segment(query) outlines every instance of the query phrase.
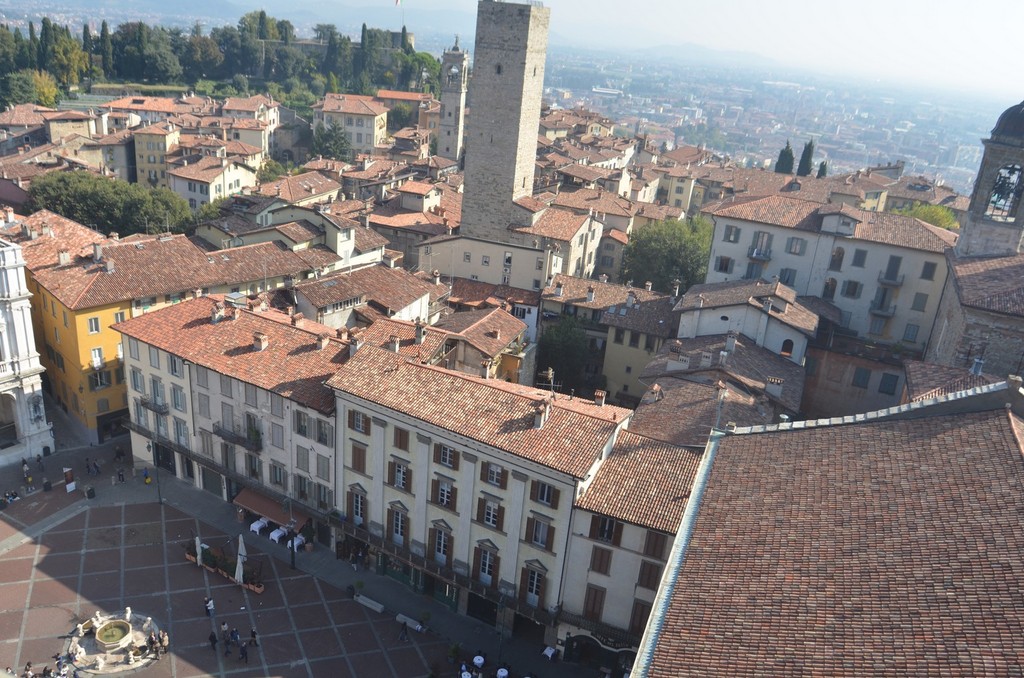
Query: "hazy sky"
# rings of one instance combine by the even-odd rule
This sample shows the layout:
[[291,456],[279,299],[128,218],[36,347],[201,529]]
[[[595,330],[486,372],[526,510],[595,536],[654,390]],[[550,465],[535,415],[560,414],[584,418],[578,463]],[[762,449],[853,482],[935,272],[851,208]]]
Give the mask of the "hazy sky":
[[[713,48],[749,52],[790,64],[838,74],[852,74],[896,82],[910,81],[990,95],[1011,105],[1024,99],[1024,74],[1021,69],[1022,29],[1024,25],[1024,3],[1019,0],[860,0],[843,2],[832,0],[547,0],[543,3],[552,10],[551,34],[583,44],[608,43],[634,47],[691,43]],[[476,0],[401,0],[406,9],[451,9],[475,12]],[[367,5],[366,0],[350,0],[352,4]]]

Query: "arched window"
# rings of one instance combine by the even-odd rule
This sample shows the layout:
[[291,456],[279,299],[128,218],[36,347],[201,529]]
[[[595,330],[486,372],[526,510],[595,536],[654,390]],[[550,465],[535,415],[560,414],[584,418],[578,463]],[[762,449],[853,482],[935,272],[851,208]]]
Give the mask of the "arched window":
[[841,271],[845,252],[842,247],[836,247],[832,253],[828,270]]
[[1019,203],[1024,185],[1021,165],[1005,165],[1000,169],[995,180],[989,197],[984,216],[993,220],[1006,221],[1014,221],[1016,209]]
[[790,339],[785,339],[782,345],[780,355],[787,357],[791,357],[793,352],[794,342]]
[[837,286],[837,281],[833,278],[828,278],[825,282],[822,294],[822,298],[830,301],[834,299]]

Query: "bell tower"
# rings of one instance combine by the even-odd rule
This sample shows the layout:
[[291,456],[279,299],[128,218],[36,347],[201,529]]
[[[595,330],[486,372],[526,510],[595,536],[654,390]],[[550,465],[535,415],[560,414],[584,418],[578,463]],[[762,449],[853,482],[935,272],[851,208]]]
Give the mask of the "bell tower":
[[971,197],[966,223],[956,248],[958,256],[1006,256],[1024,252],[1024,210],[1020,209],[1024,188],[1024,102],[1009,108],[1001,115],[991,133],[991,137],[983,142],[985,148],[981,164]]
[[465,108],[468,85],[468,53],[459,47],[458,36],[456,36],[454,46],[443,53],[441,68],[441,93],[440,98],[441,106],[437,148],[438,155],[457,162],[461,162],[464,134]]

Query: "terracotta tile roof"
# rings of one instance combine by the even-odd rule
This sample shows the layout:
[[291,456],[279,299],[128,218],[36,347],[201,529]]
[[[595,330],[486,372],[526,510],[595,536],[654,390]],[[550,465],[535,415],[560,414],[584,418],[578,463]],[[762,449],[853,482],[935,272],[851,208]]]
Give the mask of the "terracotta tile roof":
[[[554,302],[596,310],[605,310],[615,305],[624,304],[632,293],[637,303],[643,303],[664,298],[666,295],[640,287],[628,287],[624,285],[574,277],[558,273],[553,278],[551,283],[541,291],[541,297],[543,302]],[[593,301],[587,301],[590,288],[594,291]],[[561,297],[557,293],[559,282],[562,286]]]
[[324,229],[304,219],[303,220],[289,222],[275,226],[274,229],[294,242],[299,243],[308,242],[324,235]]
[[172,98],[167,97],[128,96],[105,103],[101,107],[110,110],[150,112],[156,112],[168,114],[195,113],[200,112],[201,107],[180,102]]
[[652,661],[639,669],[653,676],[949,676],[1012,675],[1024,669],[1024,607],[1020,599],[1024,575],[1014,564],[1024,548],[1021,442],[1022,422],[1014,413],[1002,410],[830,426],[781,432],[726,436],[720,442],[681,565],[666,576],[671,596],[658,621]]
[[45,112],[54,112],[55,109],[42,107],[31,103],[13,105],[0,113],[0,127],[6,128],[17,127],[32,127],[44,125],[45,119],[42,114]]
[[[167,174],[184,179],[206,183],[214,182],[233,166],[243,164],[232,158],[220,158],[212,156],[205,156],[186,165],[180,165],[167,170]],[[250,172],[251,176],[255,179],[255,172]]]
[[825,300],[820,297],[807,295],[809,296],[798,296],[796,300],[801,305],[811,312],[819,316],[820,319],[824,319],[836,324],[841,323],[841,310],[833,303]]
[[271,108],[277,105],[273,100],[261,94],[248,97],[229,97],[225,99],[221,107],[223,111],[237,111],[255,112],[259,110],[260,106]]
[[311,171],[300,174],[284,176],[274,181],[260,185],[258,193],[265,196],[278,197],[292,203],[308,200],[312,197],[325,197],[336,196],[341,187],[340,183],[316,171]]
[[339,160],[324,158],[321,156],[311,159],[302,165],[303,169],[308,170],[326,172],[329,176],[331,173],[338,174],[352,168],[352,165]]
[[685,210],[680,207],[674,207],[667,205],[660,205],[642,202],[635,202],[634,205],[636,209],[635,216],[644,218],[653,221],[665,221],[670,219],[681,220],[685,218]]
[[497,356],[503,351],[527,329],[527,324],[499,307],[478,310],[457,312],[449,315],[440,320],[435,327],[463,338],[482,353],[493,358]]
[[390,242],[384,237],[371,228],[364,227],[359,224],[353,224],[352,229],[354,240],[354,245],[357,252],[365,253],[385,246]]
[[540,212],[548,207],[548,203],[543,202],[531,196],[524,196],[514,201],[517,205],[533,213]]
[[450,224],[445,226],[442,217],[429,212],[418,212],[393,209],[389,207],[382,207],[370,214],[369,220],[371,225],[389,228],[403,229],[432,236],[449,233],[454,227]]
[[571,163],[557,169],[558,172],[572,178],[579,179],[586,182],[592,182],[609,177],[614,171],[606,168],[575,163]]
[[540,292],[503,285],[498,285],[465,278],[455,277],[450,279],[451,291],[449,298],[451,303],[466,306],[475,306],[488,305],[497,307],[511,299],[516,304],[536,307],[540,301]]
[[[643,382],[652,385],[668,375],[712,384],[722,379],[722,374],[727,375],[726,381],[735,381],[739,387],[737,393],[743,392],[765,394],[768,378],[779,378],[783,380],[781,396],[775,398],[783,407],[791,412],[798,412],[801,406],[805,376],[804,368],[783,357],[757,345],[743,335],[737,337],[735,347],[729,354],[724,365],[720,363],[721,353],[726,350],[727,335],[704,335],[691,339],[677,339],[666,343],[655,357],[644,369],[640,377]],[[704,366],[704,354],[711,354],[708,366]],[[687,358],[689,366],[683,366]]]
[[419,279],[404,269],[387,267],[382,265],[376,265],[354,270],[349,274],[354,283],[363,290],[369,302],[375,303],[385,310],[398,311],[426,295],[434,294],[435,290],[433,285]]
[[623,245],[628,244],[629,236],[624,232],[618,229],[610,227],[605,227],[602,237],[610,239]]
[[792,228],[800,230],[818,231],[820,227],[820,217],[817,212],[821,205],[815,202],[777,195],[763,197],[754,197],[742,198],[708,207],[704,212],[713,216],[727,217]]
[[598,469],[592,483],[575,503],[577,508],[645,527],[673,534],[677,531],[691,490],[703,449],[695,451],[643,436],[631,429],[619,433],[611,452]]
[[906,377],[907,399],[912,402],[927,400],[989,384],[997,383],[1002,380],[987,374],[975,375],[965,368],[959,368],[913,360],[905,360],[903,364]]
[[[41,211],[24,220],[39,231],[46,225],[54,235],[31,240],[22,235],[20,229],[9,229],[6,237],[22,245],[26,262],[37,281],[70,309],[87,308],[151,296],[187,292],[202,288],[259,280],[267,276],[299,275],[310,269],[308,249],[301,254],[292,252],[280,243],[264,243],[210,252],[183,235],[159,236],[141,236],[117,241],[105,238],[81,225],[49,212]],[[69,251],[70,263],[64,266],[57,265],[59,250]],[[102,244],[102,261],[93,260],[93,243]],[[332,261],[337,261],[337,255],[331,252]],[[108,261],[113,270],[106,271]]]
[[856,225],[855,238],[913,249],[942,253],[954,245],[958,237],[955,232],[939,228],[908,216],[886,212],[874,212],[858,210],[863,217],[861,223]]
[[399,338],[399,353],[406,358],[426,363],[439,353],[444,346],[448,333],[429,325],[424,325],[424,339],[420,344],[416,344],[416,324],[412,322],[377,316],[370,325],[362,330],[362,339],[367,345],[390,351],[390,340],[393,336]]
[[990,258],[976,257],[960,257],[950,254],[948,259],[959,299],[962,305],[990,312],[1019,317],[1024,316],[1024,255],[1017,255]]
[[643,301],[638,300],[633,306],[627,307],[625,303],[609,307],[604,313],[601,319],[601,323],[610,327],[630,330],[664,338],[673,336],[677,328],[677,317],[673,310],[676,302],[672,297],[664,296]]
[[633,216],[636,209],[632,200],[602,189],[589,189],[583,188],[573,191],[563,191],[556,195],[553,201],[553,205],[570,209],[575,211],[588,213],[592,210],[594,214],[606,214],[625,217]]
[[808,335],[813,337],[817,330],[819,319],[816,313],[798,302],[795,290],[779,282],[768,282],[761,280],[736,280],[723,282],[694,285],[682,296],[675,308],[679,312],[685,312],[703,308],[718,308],[732,306],[750,306],[763,309],[766,301],[772,300],[771,316],[788,325]]
[[528,234],[563,241],[571,241],[587,223],[590,218],[587,214],[578,214],[571,211],[552,207],[545,210],[533,225],[521,226],[513,226],[512,230],[519,233]]
[[[298,328],[256,312],[242,309],[227,309],[232,316],[213,323],[210,315],[221,298],[205,297],[166,307],[158,311],[144,314],[113,326],[115,330],[214,371],[270,391],[326,414],[335,412],[334,392],[323,384],[344,364],[349,352],[347,343],[331,337],[323,350],[318,345],[318,333]],[[261,351],[254,349],[254,336],[258,332],[268,337],[268,347]]]
[[381,89],[377,91],[375,98],[382,100],[390,99],[414,102],[429,101],[432,95],[425,93],[393,90]]
[[389,109],[369,96],[348,94],[327,93],[323,99],[312,106],[313,110],[321,110],[325,112],[376,116],[387,113]]
[[535,412],[552,395],[547,391],[496,380],[489,380],[439,368],[410,362],[390,352],[365,346],[327,383],[338,390],[411,416],[444,430],[502,450],[577,478],[584,477],[623,421],[632,411],[608,405],[598,406],[591,402],[559,395],[551,402],[550,413],[541,428],[534,428]]

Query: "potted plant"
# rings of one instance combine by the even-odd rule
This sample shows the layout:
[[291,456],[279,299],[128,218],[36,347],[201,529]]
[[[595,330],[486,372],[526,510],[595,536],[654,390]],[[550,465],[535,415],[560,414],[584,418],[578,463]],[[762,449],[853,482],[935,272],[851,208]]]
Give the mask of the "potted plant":
[[307,552],[311,552],[313,549],[313,540],[315,536],[315,530],[310,520],[302,527],[301,533],[304,539],[304,548]]
[[207,548],[203,549],[202,558],[202,565],[208,570],[212,572],[216,570],[218,557],[213,551],[213,549]]
[[461,643],[456,642],[451,644],[448,651],[448,662],[453,665],[457,660],[461,652]]

